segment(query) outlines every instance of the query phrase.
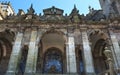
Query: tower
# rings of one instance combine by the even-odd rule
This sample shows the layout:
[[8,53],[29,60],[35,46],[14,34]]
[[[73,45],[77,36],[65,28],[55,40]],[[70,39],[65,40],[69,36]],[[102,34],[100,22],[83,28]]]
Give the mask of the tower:
[[108,17],[111,11],[110,10],[110,6],[111,8],[110,4],[110,0],[99,0],[101,7],[103,11],[103,15],[104,13],[106,17]]
[[112,15],[110,14],[114,14],[114,17],[120,15],[120,7],[119,9],[120,5],[120,2],[117,0],[99,0],[100,4],[104,14],[105,14],[107,18],[110,16]]

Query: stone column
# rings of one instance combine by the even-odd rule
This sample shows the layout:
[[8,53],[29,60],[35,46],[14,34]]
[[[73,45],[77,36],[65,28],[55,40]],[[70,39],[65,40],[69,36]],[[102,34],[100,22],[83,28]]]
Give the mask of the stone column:
[[36,64],[37,58],[38,49],[37,38],[38,40],[37,34],[38,36],[37,30],[32,30],[31,32],[31,36],[30,40],[28,53],[26,65],[25,71],[25,75],[33,75],[36,71],[36,66],[37,62]]
[[77,73],[76,61],[75,50],[74,37],[72,36],[68,36],[68,43],[66,44],[66,48],[67,62],[67,73],[73,74],[74,72],[74,74]]
[[[109,30],[110,34],[111,41],[113,46],[113,55],[117,57],[115,57],[116,59],[117,68],[120,68],[120,48],[118,42],[118,41],[115,34],[113,34],[115,33],[111,31],[113,30]],[[115,60],[115,59],[114,58],[114,60]]]
[[86,29],[82,29],[82,34],[83,48],[83,57],[85,70],[86,75],[94,75],[94,69],[92,56],[91,47],[90,47],[88,38],[87,34]]
[[42,35],[44,31],[44,28],[43,30],[41,29],[39,30],[38,31],[38,35],[36,40],[36,44],[34,57],[34,72],[36,72],[37,63],[38,55],[38,49],[39,47],[38,46],[40,42]]
[[16,39],[14,43],[11,55],[9,63],[8,68],[6,75],[16,75],[16,74],[18,70],[18,64],[20,59],[21,53],[21,45],[23,37],[23,33],[19,32],[18,32],[16,36]]

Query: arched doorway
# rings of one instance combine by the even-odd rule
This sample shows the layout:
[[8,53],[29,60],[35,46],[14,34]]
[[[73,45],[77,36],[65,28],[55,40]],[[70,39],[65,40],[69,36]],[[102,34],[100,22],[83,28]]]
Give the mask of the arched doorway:
[[45,51],[44,58],[43,64],[44,62],[43,67],[44,65],[43,69],[43,73],[56,74],[62,74],[63,72],[63,60],[62,53],[59,49],[55,48],[49,48],[47,51],[46,53]]
[[94,31],[93,29],[89,36],[89,39],[91,47],[93,57],[93,61],[94,69],[96,74],[99,74],[104,72],[109,68],[107,63],[106,60],[107,59],[104,53],[105,47],[108,47],[109,43],[108,37],[109,38],[108,34],[107,34],[103,31],[102,31],[99,29],[95,29]]
[[[60,31],[54,30],[56,29],[52,29],[48,31],[47,31],[43,34],[39,43],[39,49],[38,54],[37,65],[36,69],[37,67],[37,73],[41,74],[39,73],[54,74],[59,74],[57,73],[61,74],[66,72],[66,68],[67,70],[65,63],[66,65],[66,57],[65,53],[66,55],[65,51],[66,53],[65,48],[66,50],[65,46],[66,48],[64,34]],[[49,67],[45,64],[51,65]],[[48,56],[50,60],[46,60],[48,59]],[[59,58],[59,62],[58,60]]]
[[91,53],[93,53],[94,65],[96,74],[102,73],[103,72],[107,70],[108,69],[108,65],[106,63],[106,58],[104,54],[104,52],[106,45],[105,40],[101,39],[99,39],[96,43],[94,49],[95,50]]

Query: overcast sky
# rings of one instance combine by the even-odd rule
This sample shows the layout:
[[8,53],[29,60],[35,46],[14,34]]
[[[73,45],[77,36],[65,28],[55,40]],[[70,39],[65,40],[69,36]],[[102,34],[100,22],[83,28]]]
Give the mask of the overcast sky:
[[64,15],[65,13],[69,14],[73,8],[74,7],[74,3],[78,9],[80,14],[87,14],[89,11],[88,6],[90,6],[94,8],[95,9],[101,9],[99,2],[99,0],[0,0],[1,1],[10,1],[16,13],[18,12],[18,9],[23,9],[26,13],[27,11],[27,10],[30,6],[32,2],[33,6],[34,10],[35,8],[35,13],[40,14],[38,13],[43,13],[43,9],[48,8],[54,6],[56,7],[64,10]]

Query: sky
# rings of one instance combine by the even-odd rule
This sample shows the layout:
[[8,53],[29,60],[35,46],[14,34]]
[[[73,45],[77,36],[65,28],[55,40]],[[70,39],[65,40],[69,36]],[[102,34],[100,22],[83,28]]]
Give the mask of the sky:
[[80,14],[87,14],[89,11],[88,7],[90,6],[93,7],[93,8],[98,10],[101,9],[99,2],[99,0],[0,0],[2,3],[2,1],[7,2],[5,1],[10,1],[10,2],[12,5],[16,14],[18,11],[18,9],[23,9],[26,13],[27,11],[27,9],[31,6],[29,5],[33,4],[33,8],[35,9],[35,13],[39,14],[40,13],[44,14],[43,13],[43,9],[49,8],[53,6],[55,6],[56,7],[64,10],[64,15],[65,13],[70,14],[70,13],[73,8],[75,4],[77,8],[78,9]]

